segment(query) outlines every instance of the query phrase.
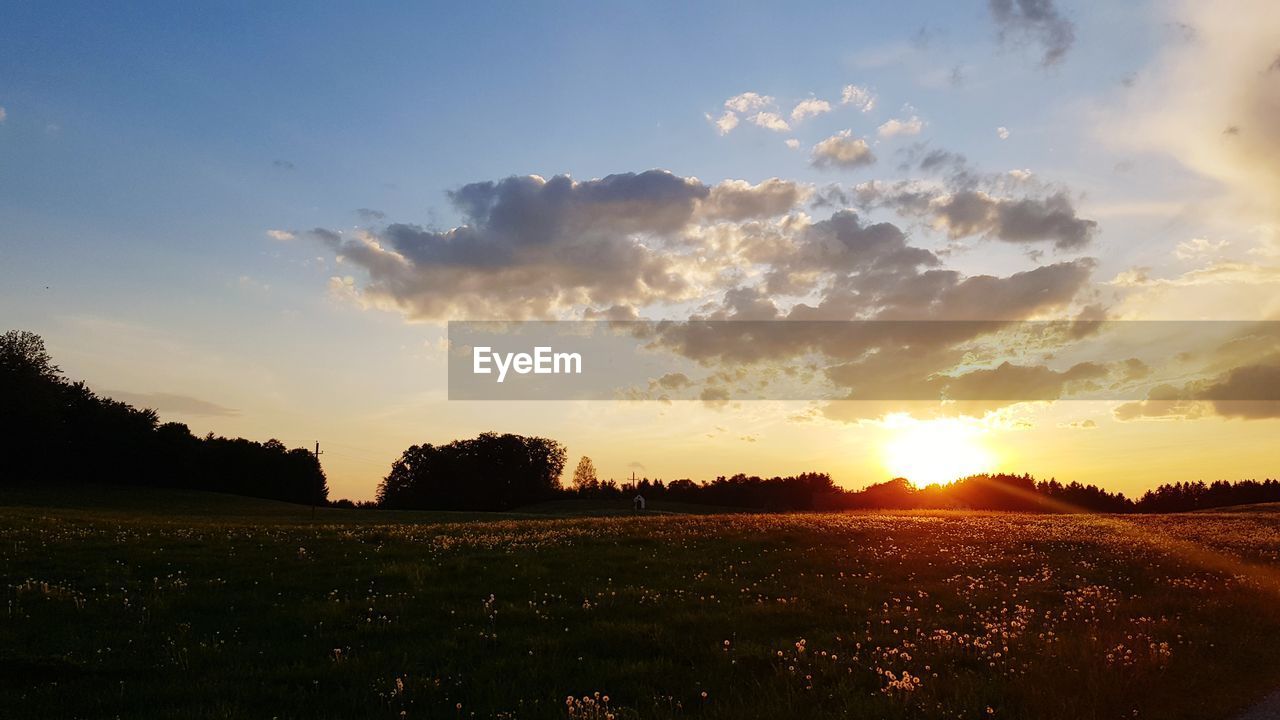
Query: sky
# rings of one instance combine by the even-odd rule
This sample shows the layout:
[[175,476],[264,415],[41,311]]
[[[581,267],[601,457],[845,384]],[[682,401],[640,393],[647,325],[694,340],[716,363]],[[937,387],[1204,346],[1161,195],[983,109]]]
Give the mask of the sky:
[[[850,488],[921,470],[910,459],[945,446],[961,470],[1003,470],[1088,482],[1132,494],[1165,481],[1275,477],[1275,403],[1242,408],[1217,401],[1247,385],[1248,398],[1274,399],[1280,350],[1273,335],[1192,348],[1204,362],[1172,371],[1147,356],[1143,378],[1115,375],[1141,348],[1107,356],[1096,382],[1125,383],[1125,398],[1073,399],[1063,365],[1039,363],[1054,391],[1031,402],[910,404],[731,399],[694,393],[689,401],[448,401],[447,321],[609,318],[763,320],[1276,320],[1280,312],[1280,6],[1258,0],[1206,4],[969,0],[943,3],[651,3],[628,7],[599,3],[456,4],[222,3],[200,10],[169,3],[10,3],[0,24],[0,327],[38,331],[67,376],[204,432],[321,446],[333,497],[367,498],[403,448],[495,431],[549,436],[592,458],[603,477],[692,477],[825,471]],[[812,337],[800,348],[776,348],[747,369],[855,365],[862,383],[890,377],[888,365],[926,374],[953,371],[960,343],[844,357]],[[735,360],[719,345],[698,367],[727,367]]]

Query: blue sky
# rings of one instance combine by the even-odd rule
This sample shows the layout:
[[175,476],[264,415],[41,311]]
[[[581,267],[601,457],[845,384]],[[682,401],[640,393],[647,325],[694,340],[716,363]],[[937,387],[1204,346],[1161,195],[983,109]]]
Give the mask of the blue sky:
[[[973,240],[945,260],[962,273],[1002,275],[1087,254],[1098,262],[1090,294],[1140,316],[1161,306],[1238,309],[1240,298],[1227,292],[1170,305],[1112,280],[1135,267],[1173,282],[1198,268],[1175,248],[1198,237],[1219,255],[1195,262],[1261,263],[1272,239],[1258,235],[1271,213],[1243,194],[1209,151],[1187,154],[1165,121],[1190,102],[1168,91],[1172,69],[1195,53],[1218,52],[1216,18],[1194,5],[1049,1],[1050,20],[1028,19],[1023,3],[1010,3],[1015,21],[1002,23],[994,2],[620,5],[577,3],[383,5],[223,3],[199,10],[171,3],[14,3],[4,10],[0,39],[0,321],[44,333],[66,370],[105,391],[186,393],[236,410],[225,416],[171,414],[198,430],[278,436],[293,444],[347,436],[374,463],[334,468],[341,490],[365,496],[382,463],[408,440],[486,427],[488,411],[440,403],[439,321],[405,305],[389,312],[334,297],[330,278],[349,277],[361,289],[366,273],[304,234],[311,228],[348,229],[371,224],[360,207],[384,214],[374,224],[408,223],[445,230],[466,220],[446,196],[466,183],[567,173],[580,180],[656,168],[707,184],[778,179],[812,188],[917,179],[919,169],[899,167],[931,148],[961,154],[974,172],[998,174],[1025,169],[1097,225],[1086,250]],[[827,100],[833,109],[776,133],[746,121],[722,136],[709,120],[745,91],[769,97],[782,118],[805,99]],[[844,130],[871,143],[875,165],[815,168],[814,147]],[[954,241],[925,220],[903,221],[886,205],[858,210],[866,217],[899,222],[916,245],[942,252]],[[877,106],[865,114],[839,100],[848,84],[873,92]],[[1071,28],[1062,57],[1046,64],[1046,30]],[[882,123],[917,118],[918,133],[884,137]],[[625,474],[625,450],[602,443],[617,475]],[[566,409],[553,425],[569,435],[580,432]],[[273,228],[298,234],[284,242],[266,235]],[[1205,119],[1226,128],[1235,115]],[[715,301],[720,287],[690,303]],[[795,208],[817,219],[831,211]],[[1259,49],[1272,38],[1254,30]]]

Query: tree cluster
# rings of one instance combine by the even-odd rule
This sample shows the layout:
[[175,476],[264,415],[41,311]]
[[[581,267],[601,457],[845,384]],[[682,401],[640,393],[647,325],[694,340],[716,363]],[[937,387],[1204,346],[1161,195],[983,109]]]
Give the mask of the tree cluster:
[[560,492],[559,480],[566,458],[564,446],[553,440],[509,434],[484,433],[476,438],[456,441],[443,445],[411,445],[393,465],[377,490],[377,504],[385,508],[408,509],[501,511],[553,498]]
[[275,439],[262,443],[210,435],[198,439],[181,423],[159,424],[157,413],[95,394],[84,382],[67,380],[46,351],[42,338],[29,331],[9,331],[0,336],[0,455],[0,484],[95,483],[139,485],[216,491],[303,503],[325,503],[328,492],[325,476],[315,456],[303,448],[289,449]]
[[612,498],[627,497],[639,494],[649,500],[662,499],[681,502],[776,511],[809,510],[823,508],[823,499],[839,491],[827,473],[808,472],[793,476],[764,478],[742,474],[718,477],[710,483],[698,483],[688,479],[679,479],[668,482],[658,479],[644,478],[619,484],[612,480],[599,481],[589,458],[584,457],[576,470],[572,487],[568,492],[574,496],[588,498]]
[[846,493],[836,503],[844,508],[941,509],[967,509],[1034,512],[1131,512],[1134,504],[1122,494],[1109,492],[1096,486],[1072,482],[1064,485],[1056,480],[1038,481],[1029,474],[979,474],[959,479],[951,483],[918,488],[902,477],[872,485],[859,491]]
[[1135,505],[1140,512],[1181,512],[1237,505],[1270,502],[1280,502],[1280,480],[1266,479],[1262,481],[1248,480],[1233,483],[1220,480],[1207,484],[1203,482],[1184,482],[1162,485],[1155,489],[1147,491]]

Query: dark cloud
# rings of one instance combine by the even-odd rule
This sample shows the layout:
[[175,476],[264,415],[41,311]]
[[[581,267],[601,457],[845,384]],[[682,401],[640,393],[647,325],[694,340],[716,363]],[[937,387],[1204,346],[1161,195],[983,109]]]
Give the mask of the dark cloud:
[[989,6],[1002,43],[1012,39],[1037,41],[1043,48],[1042,65],[1049,66],[1058,63],[1063,59],[1075,41],[1075,25],[1062,15],[1052,0],[989,0]]
[[822,141],[813,147],[811,158],[811,165],[818,168],[852,169],[875,164],[876,158],[865,139],[852,137],[851,131],[845,130]]
[[872,181],[853,187],[851,200],[861,209],[888,208],[902,216],[926,220],[955,239],[971,236],[982,236],[1013,243],[1051,243],[1060,249],[1068,250],[1082,248],[1091,241],[1097,229],[1096,221],[1080,217],[1066,188],[1041,182],[1027,171],[1013,171],[1002,173],[982,173],[973,169],[964,155],[919,143],[903,150],[899,170],[941,178],[941,184],[909,180],[893,182]]
[[1234,368],[1202,388],[1198,393],[1198,397],[1207,398],[1218,415],[1230,418],[1253,419],[1280,418],[1280,357],[1267,364],[1256,364]]
[[[688,225],[713,189],[695,180],[656,170],[578,182],[566,177],[523,176],[466,185],[449,195],[465,219],[465,224],[441,232],[410,224],[393,224],[380,231],[348,235],[321,228],[311,233],[349,262],[367,271],[370,280],[358,293],[365,301],[399,310],[416,319],[455,318],[459,316],[515,318],[549,316],[562,309],[578,305],[632,307],[680,298],[688,287],[679,255],[660,248],[665,239]],[[751,204],[739,197],[733,212],[746,212]],[[776,197],[764,203],[770,212],[778,208]]]
[[365,208],[358,208],[355,212],[363,221],[370,222],[382,221],[387,215],[383,212],[375,209]]
[[775,217],[786,213],[808,197],[810,192],[807,188],[793,182],[773,178],[754,186],[744,181],[727,181],[712,187],[701,208],[703,217],[709,220],[719,220],[740,221],[750,219]]
[[[796,211],[814,195],[814,189],[776,178],[753,185],[740,180],[711,185],[658,170],[578,182],[563,176],[545,179],[533,175],[465,185],[449,195],[463,217],[461,225],[441,231],[400,223],[346,233],[320,228],[310,234],[338,254],[345,265],[363,269],[368,281],[341,278],[335,289],[416,319],[520,319],[580,315],[605,321],[637,320],[641,309],[700,301],[693,323],[642,324],[651,349],[674,353],[713,372],[698,380],[674,372],[635,391],[651,397],[678,395],[720,404],[778,378],[835,385],[838,397],[998,395],[992,388],[1005,383],[1019,399],[1053,399],[1085,379],[1083,365],[1060,371],[1031,364],[990,364],[995,369],[948,376],[965,363],[973,343],[1017,321],[1068,311],[1088,284],[1095,262],[1086,258],[1040,266],[1002,276],[969,275],[945,267],[938,254],[914,244],[898,224],[867,221],[859,212],[842,209],[817,222]],[[945,218],[947,227],[1017,242],[1049,241],[1065,247],[1079,246],[1062,215],[1073,217],[1065,195],[1035,203],[976,191],[859,185],[850,195],[835,187],[820,192],[817,204],[872,201],[901,211]],[[961,155],[923,150],[910,162],[951,180],[975,178]],[[834,332],[826,321],[880,320],[854,332]],[[966,210],[956,203],[958,193],[969,192],[974,207]],[[752,364],[769,365],[762,372],[746,372]],[[1064,320],[1064,336],[1075,326]]]
[[1079,218],[1071,201],[1064,193],[1058,193],[1042,198],[997,198],[980,191],[962,191],[938,199],[932,205],[935,221],[953,238],[975,235],[984,235],[1008,242],[1019,243],[1051,242],[1060,249],[1077,249],[1089,244],[1096,230],[1096,221]]
[[[1120,420],[1155,419],[1193,419],[1209,416],[1242,419],[1265,419],[1280,418],[1280,355],[1271,355],[1234,367],[1211,378],[1188,382],[1181,386],[1162,384],[1151,389],[1146,400],[1121,404],[1113,413]],[[1225,344],[1216,351],[1218,355],[1238,353],[1240,338]]]
[[635,307],[627,305],[615,305],[603,309],[587,308],[584,312],[583,320],[622,321],[633,321],[639,319],[639,314]]
[[296,169],[295,164],[289,161],[281,159],[277,159],[272,162],[273,167],[277,169],[291,171]]
[[[1051,243],[1061,250],[1073,250],[1086,247],[1097,232],[1097,221],[1080,217],[1070,197],[1062,190],[1042,196],[999,196],[980,189],[959,189],[948,192],[903,181],[892,185],[870,184],[857,188],[858,202],[863,207],[887,207],[906,217],[917,217],[929,221],[953,239],[978,236],[1019,244]],[[924,161],[932,160],[934,167],[955,166],[955,156],[948,154],[929,154]],[[971,178],[961,170],[959,176],[968,185]]]
[[864,273],[909,271],[920,266],[936,266],[940,264],[938,258],[928,250],[908,245],[906,235],[896,226],[890,223],[863,224],[857,214],[851,211],[839,211],[829,219],[815,223],[804,232],[801,240],[788,257],[779,257],[774,265],[785,265],[788,269],[805,271],[820,270],[836,272],[856,271]]
[[1209,414],[1207,405],[1188,398],[1183,389],[1169,384],[1161,384],[1151,389],[1146,400],[1123,403],[1113,410],[1113,414],[1116,419],[1123,422],[1147,419],[1195,419]]
[[668,390],[679,390],[691,386],[692,382],[686,374],[677,372],[675,373],[668,373],[659,378],[655,382],[656,386]]
[[1104,378],[1109,374],[1106,366],[1094,362],[1079,363],[1064,371],[1056,371],[1044,366],[1025,366],[1004,362],[994,368],[977,370],[944,380],[934,380],[942,385],[945,396],[954,400],[989,400],[1042,401],[1059,399],[1075,384]]

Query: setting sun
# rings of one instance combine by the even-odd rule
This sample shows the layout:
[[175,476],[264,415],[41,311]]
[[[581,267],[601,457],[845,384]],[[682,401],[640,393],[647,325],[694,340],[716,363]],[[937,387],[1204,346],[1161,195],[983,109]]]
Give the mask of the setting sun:
[[947,482],[969,475],[994,470],[995,456],[980,443],[981,428],[955,419],[922,421],[908,419],[890,425],[895,431],[895,436],[884,446],[884,465],[896,477],[904,477],[919,487]]

